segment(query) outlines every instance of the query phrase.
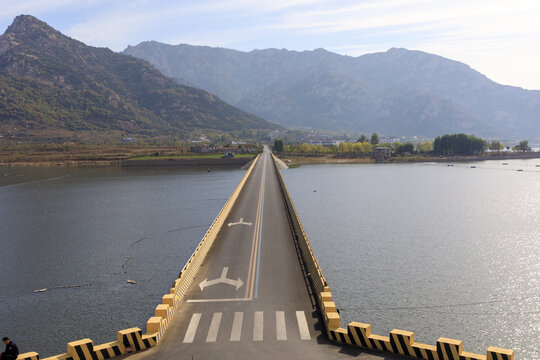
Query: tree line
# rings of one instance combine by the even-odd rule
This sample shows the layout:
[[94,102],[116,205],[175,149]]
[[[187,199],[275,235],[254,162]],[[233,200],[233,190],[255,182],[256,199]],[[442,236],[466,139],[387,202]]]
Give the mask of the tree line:
[[[489,143],[485,140],[472,135],[467,135],[462,133],[442,136],[437,137],[433,142],[427,141],[414,144],[410,142],[395,142],[391,144],[385,143],[379,143],[379,138],[375,132],[370,138],[362,134],[356,142],[342,142],[338,145],[327,146],[304,143],[300,144],[284,144],[283,140],[277,138],[274,142],[274,151],[278,153],[285,153],[307,155],[322,155],[327,154],[357,156],[371,156],[375,147],[387,147],[397,154],[424,154],[449,156],[458,155],[478,155],[484,152],[488,149],[492,151],[499,151],[504,149],[504,145],[499,140],[494,140]],[[530,151],[531,149],[527,140],[523,140],[513,148],[517,151]]]

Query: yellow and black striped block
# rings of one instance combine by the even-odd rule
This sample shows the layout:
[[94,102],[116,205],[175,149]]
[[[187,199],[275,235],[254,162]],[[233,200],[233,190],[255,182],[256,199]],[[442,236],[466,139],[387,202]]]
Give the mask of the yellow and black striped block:
[[378,335],[371,334],[368,338],[369,341],[371,346],[370,347],[381,351],[392,352],[392,348],[389,337]]
[[164,294],[162,298],[162,303],[165,304],[166,304],[172,307],[174,306],[174,298],[175,298],[174,294]]
[[355,322],[351,322],[348,326],[348,333],[352,344],[358,346],[369,348],[371,348],[371,345],[369,341],[369,337],[371,334],[371,325],[363,323]]
[[428,360],[439,360],[439,356],[437,351],[437,347],[433,345],[431,345],[420,343],[415,342],[411,345],[414,351],[417,358]]
[[338,329],[329,330],[327,331],[329,339],[332,341],[335,341],[340,343],[344,343],[351,344],[347,330],[342,328],[336,328]]
[[162,318],[158,316],[152,316],[147,322],[147,333],[149,334],[156,333],[160,333],[162,327],[161,326]]
[[148,344],[147,348],[148,347],[153,347],[157,345],[157,334],[146,334],[142,336],[142,339],[144,343]]
[[390,342],[392,347],[392,351],[396,354],[411,356],[417,356],[412,346],[414,342],[414,332],[407,331],[395,329],[390,332]]
[[321,292],[319,295],[319,299],[320,303],[331,301],[332,301],[332,296],[330,292]]
[[26,352],[28,353],[19,354],[17,358],[17,360],[39,360],[39,354],[36,352]]
[[325,321],[325,324],[327,328],[327,330],[334,330],[339,328],[340,326],[340,317],[338,313],[336,312],[323,312]]
[[469,352],[463,351],[460,355],[460,360],[486,360],[486,355],[483,355]]
[[459,340],[452,339],[440,337],[437,341],[437,351],[439,355],[439,360],[460,360],[460,355],[463,350],[462,347],[463,342]]
[[111,342],[95,346],[94,348],[94,352],[96,353],[98,360],[103,360],[111,358],[117,356],[122,355],[122,352],[121,352],[119,343],[116,341],[112,342]]
[[139,351],[150,347],[155,346],[155,342],[149,338],[143,338],[142,334],[142,330],[139,328],[130,328],[118,332],[118,343],[124,347],[125,351],[121,351],[124,352]]
[[98,360],[96,355],[94,351],[93,341],[90,339],[84,339],[76,341],[70,342],[67,345],[67,354],[75,360]]
[[512,350],[494,347],[489,347],[487,351],[487,360],[514,360],[514,351]]

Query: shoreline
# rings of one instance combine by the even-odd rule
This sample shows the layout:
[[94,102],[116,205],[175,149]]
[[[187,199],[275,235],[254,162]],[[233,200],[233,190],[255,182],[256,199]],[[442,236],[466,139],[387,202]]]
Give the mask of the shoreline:
[[194,153],[177,146],[155,146],[151,145],[145,146],[123,145],[99,145],[91,144],[87,145],[59,144],[35,144],[33,145],[8,146],[0,147],[0,167],[20,166],[25,167],[110,167],[136,165],[157,166],[235,165],[250,161],[256,154],[239,152],[235,151],[236,156],[232,158],[223,158],[224,152],[208,153]]
[[[443,163],[452,162],[474,162],[478,161],[503,160],[530,159],[540,158],[540,152],[509,153],[505,152],[500,154],[488,153],[482,155],[464,156],[449,156],[425,157],[421,156],[393,157],[381,162],[377,164],[408,163],[433,162]],[[290,167],[292,168],[304,165],[327,164],[373,164],[377,163],[372,157],[365,157],[351,158],[343,157],[311,155],[305,156],[283,154],[278,156],[282,160]]]
[[[104,148],[94,147],[85,149],[54,150],[40,151],[11,151],[4,149],[0,149],[0,167],[22,166],[35,167],[98,167],[143,166],[173,166],[244,165],[252,159],[256,154],[240,154],[233,158],[223,158],[221,154],[216,155],[193,153],[188,155],[184,153],[180,155],[174,147],[158,147],[124,148],[118,147]],[[468,162],[492,160],[532,159],[540,157],[540,152],[503,152],[499,153],[485,153],[481,155],[467,156],[396,156],[385,160],[380,164],[397,163],[440,162]],[[321,164],[376,164],[375,160],[370,157],[353,157],[330,155],[313,155],[279,154],[279,158],[292,168],[304,165]],[[154,158],[148,154],[154,154],[158,153],[163,154]]]

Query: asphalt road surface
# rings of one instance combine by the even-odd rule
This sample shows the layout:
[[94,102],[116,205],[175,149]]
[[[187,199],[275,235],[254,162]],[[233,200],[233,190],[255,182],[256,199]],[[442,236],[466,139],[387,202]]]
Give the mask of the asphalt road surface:
[[258,161],[224,226],[194,280],[181,306],[175,315],[159,345],[147,351],[129,356],[134,359],[263,359],[322,359],[345,358],[372,359],[393,359],[398,357],[388,354],[367,351],[355,347],[343,346],[329,342],[326,335],[322,333],[322,322],[306,279],[292,236],[271,155],[265,150]]

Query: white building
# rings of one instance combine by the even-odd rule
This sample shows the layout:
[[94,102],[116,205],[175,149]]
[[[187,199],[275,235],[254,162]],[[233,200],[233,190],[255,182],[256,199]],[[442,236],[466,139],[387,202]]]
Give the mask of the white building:
[[384,137],[382,137],[379,139],[379,143],[385,143],[392,144],[396,142],[400,142],[400,139],[396,137],[388,136]]

